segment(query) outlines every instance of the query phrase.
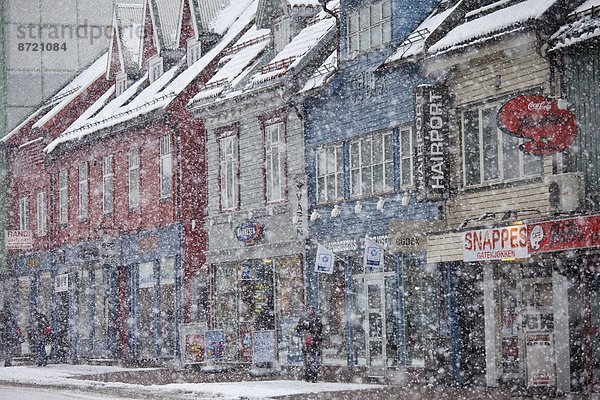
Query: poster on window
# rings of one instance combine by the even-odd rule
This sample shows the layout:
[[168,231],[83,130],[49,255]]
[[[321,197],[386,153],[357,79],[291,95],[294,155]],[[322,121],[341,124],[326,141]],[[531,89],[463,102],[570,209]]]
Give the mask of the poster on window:
[[295,330],[299,317],[297,318],[291,318],[283,320],[280,320],[281,342],[279,347],[280,349],[280,360],[285,360],[284,362],[288,364],[301,364],[303,360],[301,337]]
[[225,336],[223,331],[207,331],[205,334],[206,360],[209,361],[216,361],[225,359]]
[[252,336],[253,324],[250,322],[241,322],[240,325],[240,362],[252,362],[253,349],[252,344]]
[[253,355],[252,360],[253,364],[259,367],[266,367],[268,368],[274,366],[276,361],[275,346],[275,331],[254,331],[252,339],[253,347]]
[[518,337],[516,336],[502,338],[502,369],[503,373],[511,374],[512,373],[520,373],[520,361],[519,356]]
[[525,336],[526,353],[527,363],[527,377],[528,387],[532,387],[555,386],[555,363],[553,338],[553,334],[530,334]]

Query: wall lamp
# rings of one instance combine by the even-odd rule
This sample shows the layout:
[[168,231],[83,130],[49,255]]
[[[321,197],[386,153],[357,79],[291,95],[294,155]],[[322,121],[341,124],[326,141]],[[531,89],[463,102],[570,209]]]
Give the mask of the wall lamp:
[[378,211],[382,212],[384,211],[385,203],[385,199],[381,198],[379,198],[378,203],[377,201],[376,207]]
[[340,216],[341,211],[338,205],[336,203],[332,209],[330,214],[331,218],[336,218]]
[[407,207],[410,203],[410,196],[409,192],[404,192],[401,199],[401,203],[403,207]]
[[354,207],[354,213],[357,215],[361,214],[362,212],[363,205],[359,202],[361,201],[357,201]]
[[320,214],[316,210],[313,210],[310,216],[310,221],[314,222],[315,221],[320,218]]

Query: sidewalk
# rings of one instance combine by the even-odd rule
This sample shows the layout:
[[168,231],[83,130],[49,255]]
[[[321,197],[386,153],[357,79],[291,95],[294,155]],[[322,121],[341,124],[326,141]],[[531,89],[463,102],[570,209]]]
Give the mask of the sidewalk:
[[[241,372],[233,372],[214,374],[190,370],[178,370],[155,368],[126,368],[113,366],[72,365],[64,364],[51,364],[46,367],[18,366],[8,368],[0,367],[0,384],[59,389],[68,389],[109,394],[123,398],[193,399],[211,399],[220,398],[229,400],[238,399],[323,400],[335,399],[406,400],[517,400],[546,399],[551,397],[543,396],[519,395],[506,390],[491,388],[459,388],[418,384],[393,385],[329,382],[309,383],[298,380],[291,380],[289,376],[262,378],[253,377]],[[567,400],[600,400],[600,395],[568,395],[559,398]]]

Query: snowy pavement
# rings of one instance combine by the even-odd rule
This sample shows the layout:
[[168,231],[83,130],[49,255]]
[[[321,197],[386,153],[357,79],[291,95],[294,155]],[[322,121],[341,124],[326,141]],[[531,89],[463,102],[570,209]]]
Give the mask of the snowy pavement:
[[[139,369],[104,366],[53,364],[46,367],[18,366],[7,368],[0,367],[0,385],[10,385],[25,386],[22,390],[27,391],[39,390],[50,393],[56,393],[74,390],[87,393],[92,392],[101,393],[105,396],[121,398],[157,398],[166,399],[170,398],[239,399],[267,399],[280,396],[304,395],[328,392],[348,392],[380,388],[380,385],[320,382],[316,384],[301,381],[283,380],[205,383],[173,383],[158,385],[142,381],[138,383],[102,382],[86,379],[85,375],[95,375],[114,372],[139,372],[142,378],[145,371],[156,371],[156,369]],[[83,394],[67,398],[82,399],[88,399]],[[0,399],[16,397],[6,397],[3,390]],[[54,398],[65,398],[59,395]],[[37,398],[47,398],[43,395]]]

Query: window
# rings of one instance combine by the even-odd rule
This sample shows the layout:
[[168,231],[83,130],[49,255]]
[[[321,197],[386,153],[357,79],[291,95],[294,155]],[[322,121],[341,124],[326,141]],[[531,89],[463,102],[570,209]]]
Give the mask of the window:
[[281,122],[277,124],[266,126],[265,129],[266,187],[266,196],[267,202],[272,202],[284,200],[285,164],[285,139],[284,124]]
[[29,230],[29,210],[28,199],[29,198],[25,197],[20,199],[19,204],[19,229],[22,230]]
[[116,75],[116,96],[118,96],[124,92],[127,88],[127,75],[124,73],[120,73]]
[[413,148],[415,141],[414,134],[411,128],[402,128],[400,131],[400,170],[401,186],[404,187],[413,185],[414,172],[413,168]]
[[67,179],[68,175],[66,170],[64,170],[59,172],[59,220],[61,224],[66,224],[68,221],[68,181]]
[[221,204],[222,210],[231,210],[237,208],[238,204],[239,182],[238,172],[239,168],[238,141],[237,132],[232,131],[227,133],[229,135],[221,137],[219,141],[220,173],[220,182]]
[[88,167],[87,162],[83,162],[85,163],[80,164],[78,173],[79,177],[79,185],[78,183],[79,191],[79,204],[78,215],[80,219],[86,219],[88,212]]
[[170,136],[167,135],[160,138],[160,182],[161,198],[167,198],[171,196],[172,192],[172,166],[171,143]]
[[348,17],[348,54],[353,55],[365,51],[378,48],[387,43],[391,40],[391,5],[389,0],[385,0],[377,3],[368,5],[351,13]]
[[139,193],[140,184],[139,161],[139,150],[136,146],[130,149],[128,157],[128,190],[129,208],[132,209],[139,207],[139,202],[140,198]]
[[190,38],[187,42],[187,62],[188,66],[190,66],[196,61],[200,58],[201,52],[201,45],[199,41],[198,41],[194,38]]
[[321,203],[343,199],[343,149],[342,145],[335,145],[318,149],[316,154],[317,164],[317,201]]
[[528,176],[539,175],[542,171],[542,163],[540,157],[525,154],[518,148],[523,140],[502,133],[497,127],[496,118],[498,106],[487,106],[464,111],[462,117],[464,172],[464,186],[478,185],[490,182],[497,182],[517,179]]
[[113,210],[113,157],[114,156],[110,155],[103,158],[103,214],[110,214]]
[[154,56],[156,57],[152,57],[149,61],[149,78],[151,84],[153,82],[162,76],[163,72],[163,59],[162,57]]
[[37,196],[37,232],[39,236],[44,236],[47,232],[47,214],[46,193],[44,192],[39,192]]
[[392,136],[391,132],[384,132],[365,137],[350,143],[350,184],[351,196],[361,196],[392,191],[394,187],[392,146]]

